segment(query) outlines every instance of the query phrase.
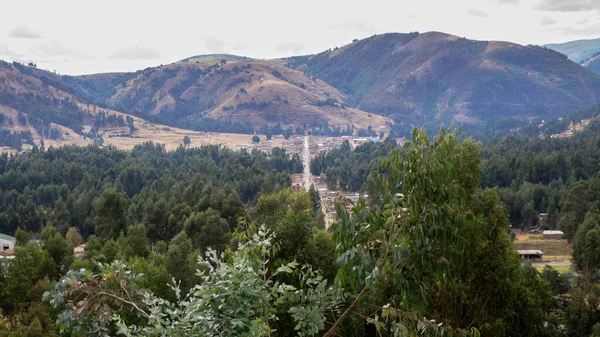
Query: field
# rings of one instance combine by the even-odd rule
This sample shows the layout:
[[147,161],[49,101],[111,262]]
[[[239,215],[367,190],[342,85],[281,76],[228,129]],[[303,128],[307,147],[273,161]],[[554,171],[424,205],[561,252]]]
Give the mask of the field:
[[559,262],[562,261],[570,261],[572,254],[572,248],[570,243],[566,240],[543,240],[542,234],[517,234],[513,243],[515,250],[541,250],[544,254],[544,261],[548,261],[550,262],[555,261]]

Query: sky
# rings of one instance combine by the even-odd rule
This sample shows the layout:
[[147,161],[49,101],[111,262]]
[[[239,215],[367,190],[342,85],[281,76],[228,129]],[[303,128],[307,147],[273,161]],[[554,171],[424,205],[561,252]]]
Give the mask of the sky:
[[171,63],[190,56],[203,54],[226,53],[266,59],[319,52],[377,34],[392,32],[416,32],[439,31],[476,40],[500,40],[526,44],[543,44],[582,39],[600,38],[600,0],[352,0],[305,0],[301,1],[271,0],[188,1],[120,0],[87,1],[77,0],[8,0],[3,3],[3,14],[0,23],[0,58],[7,61],[34,62],[40,68],[71,75],[110,72],[134,71],[148,67]]

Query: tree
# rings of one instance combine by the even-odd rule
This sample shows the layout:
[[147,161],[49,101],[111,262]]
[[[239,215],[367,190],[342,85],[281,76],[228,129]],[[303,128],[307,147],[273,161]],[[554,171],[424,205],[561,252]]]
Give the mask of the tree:
[[222,218],[219,212],[209,207],[206,211],[192,213],[189,218],[185,221],[184,228],[185,231],[191,239],[194,247],[200,249],[203,253],[209,247],[219,252],[223,251],[228,243],[230,238],[230,233],[228,221]]
[[251,139],[252,143],[260,143],[260,139],[258,135],[253,135],[253,137]]
[[[382,317],[376,316],[371,320],[380,330],[393,327],[405,331],[416,330],[418,326],[438,333],[449,327],[428,323],[420,320],[425,299],[429,297],[432,287],[447,283],[449,267],[453,263],[460,263],[464,243],[458,235],[471,216],[464,211],[468,198],[467,191],[475,184],[473,180],[479,177],[475,174],[461,175],[462,171],[475,173],[479,170],[477,157],[473,158],[476,148],[470,145],[461,148],[456,137],[442,130],[434,139],[430,139],[422,130],[414,129],[411,141],[405,143],[402,156],[396,151],[383,163],[388,174],[380,181],[383,207],[368,211],[364,201],[360,201],[350,214],[339,204],[340,222],[332,226],[340,264],[337,281],[341,283],[351,300],[344,311],[324,336],[333,336],[348,317],[366,302],[376,306],[383,304],[371,301],[381,297],[389,304],[382,307]],[[385,296],[387,289],[393,289],[398,296],[395,300]],[[409,312],[417,312],[414,316]]]
[[113,188],[110,188],[103,191],[101,195],[95,199],[93,203],[95,230],[98,235],[103,238],[117,238],[121,231],[125,230],[126,226],[126,220],[125,216],[127,200],[124,196]]
[[69,244],[67,240],[63,238],[55,227],[51,226],[46,226],[40,235],[40,238],[43,242],[43,247],[50,255],[59,269],[53,276],[58,276],[59,270],[63,272],[67,270],[73,260],[74,255],[73,246]]
[[[340,222],[332,228],[335,248],[340,265],[333,290],[311,266],[301,267],[295,262],[285,260],[296,256],[302,250],[310,256],[318,258],[313,251],[327,246],[327,236],[314,237],[314,221],[311,202],[307,193],[293,193],[287,189],[272,195],[261,195],[254,210],[257,220],[265,225],[257,230],[250,229],[236,236],[237,250],[227,250],[221,255],[209,249],[206,261],[200,261],[202,279],[195,285],[190,273],[192,243],[184,230],[171,241],[166,258],[168,271],[182,282],[181,288],[175,286],[177,301],[172,303],[138,288],[138,275],[122,264],[101,265],[97,274],[82,270],[69,272],[46,297],[49,302],[63,311],[59,316],[64,324],[81,323],[93,334],[120,331],[126,335],[150,336],[217,335],[272,335],[277,320],[286,317],[300,336],[313,336],[324,330],[323,336],[332,336],[352,317],[367,317],[368,322],[383,332],[400,335],[440,335],[446,332],[479,335],[477,328],[457,330],[426,318],[427,300],[432,300],[435,288],[450,284],[451,266],[460,263],[466,244],[463,237],[466,224],[474,218],[470,208],[478,170],[475,147],[461,146],[456,137],[443,131],[432,140],[421,130],[414,130],[412,141],[406,143],[402,155],[396,152],[383,163],[387,173],[379,182],[382,199],[381,207],[367,209],[363,200],[349,213],[339,204]],[[534,268],[524,268],[521,281],[525,284],[534,284],[538,279]],[[325,323],[330,312],[334,322],[330,325]],[[181,297],[180,288],[189,295]],[[131,320],[135,313],[140,321]],[[537,302],[533,308],[543,308]],[[334,291],[341,296],[332,298]],[[186,282],[192,286],[188,293]],[[288,277],[296,281],[285,282]],[[273,243],[280,246],[273,250]]]
[[56,200],[54,208],[49,215],[48,224],[57,228],[60,233],[64,235],[67,231],[69,227],[70,214],[66,206],[66,204],[61,197]]
[[[327,311],[333,298],[332,289],[323,278],[309,268],[301,268],[291,263],[269,271],[267,262],[273,251],[272,241],[264,228],[241,239],[239,249],[221,257],[215,251],[209,251],[206,256],[206,265],[212,266],[201,276],[203,281],[194,286],[187,297],[181,296],[176,286],[176,302],[171,303],[146,291],[139,290],[137,285],[141,277],[119,262],[101,266],[98,272],[90,275],[87,271],[71,271],[45,295],[46,301],[62,311],[58,319],[68,328],[81,330],[91,335],[105,335],[116,332],[130,336],[267,336],[274,333],[272,325],[276,320],[275,311],[285,308],[294,322],[296,334],[300,336],[313,336],[324,329]],[[302,287],[273,281],[268,275],[276,276],[280,274],[290,274],[301,281]],[[131,324],[127,318],[136,315],[141,318],[137,324]],[[88,299],[80,303],[81,298]]]
[[128,259],[132,257],[140,257],[144,258],[148,256],[150,252],[149,242],[146,235],[146,228],[143,224],[131,225],[127,230],[127,235],[124,241],[125,245],[122,247],[124,259]]
[[22,228],[17,228],[16,232],[15,233],[15,245],[18,246],[25,246],[29,241],[29,234],[21,229]]
[[588,211],[582,224],[578,226],[573,242],[573,261],[578,270],[588,278],[593,276],[596,272],[600,270],[600,212],[595,209]]
[[174,279],[181,283],[181,287],[186,291],[191,288],[194,274],[194,270],[192,265],[190,265],[189,256],[193,251],[192,243],[185,231],[183,231],[173,238],[170,243],[167,254],[166,262],[167,270]]
[[189,136],[187,136],[187,135],[183,137],[183,143],[186,147],[187,146],[191,144],[191,140]]
[[0,305],[3,317],[8,318],[10,326],[14,330],[23,319],[24,315],[33,303],[39,303],[39,299],[43,292],[49,289],[50,282],[43,282],[47,277],[56,275],[57,267],[49,253],[34,243],[29,243],[24,246],[19,246],[15,248],[15,257],[10,264],[5,264],[3,272],[3,280],[0,293]]
[[257,218],[257,222],[265,225],[268,230],[272,231],[278,243],[278,254],[274,255],[274,260],[277,264],[291,262],[295,260],[301,263],[305,262],[300,253],[307,244],[315,228],[315,218],[308,193],[302,192],[296,193],[291,191],[291,189],[285,189],[273,194],[261,195],[259,198],[254,209]]
[[571,289],[571,283],[573,276],[569,273],[562,274],[551,266],[548,265],[544,267],[540,276],[549,283],[551,291],[555,295],[559,295],[568,293]]
[[70,227],[67,232],[65,237],[67,241],[72,245],[70,246],[76,247],[82,244],[83,240],[82,241],[82,237],[79,233],[78,229],[75,227]]
[[534,225],[537,221],[539,214],[534,208],[534,203],[532,199],[531,201],[527,202],[523,208],[521,212],[521,216],[525,222],[527,226],[529,226]]

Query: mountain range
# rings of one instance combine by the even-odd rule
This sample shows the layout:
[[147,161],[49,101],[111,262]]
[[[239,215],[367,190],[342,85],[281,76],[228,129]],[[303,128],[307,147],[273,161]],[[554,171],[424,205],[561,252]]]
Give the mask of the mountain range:
[[571,41],[563,43],[545,45],[546,48],[552,49],[564,54],[573,61],[582,65],[595,72],[600,74],[600,37],[599,39],[581,40]]
[[[436,128],[442,124],[462,123],[502,127],[510,127],[510,122],[539,118],[553,118],[597,104],[600,99],[600,76],[592,72],[599,64],[599,58],[587,51],[577,54],[587,58],[581,66],[550,47],[526,46],[500,41],[476,41],[438,32],[400,34],[396,33],[377,35],[317,54],[269,60],[260,60],[234,55],[198,55],[170,64],[127,73],[110,73],[80,76],[63,76],[22,64],[1,62],[0,67],[0,112],[10,117],[3,119],[3,128],[18,131],[21,124],[10,121],[25,118],[37,137],[63,137],[67,132],[92,140],[99,128],[114,122],[125,129],[132,119],[194,130],[251,133],[272,128],[300,133],[308,131],[334,134],[359,130],[399,132],[413,124]],[[121,118],[108,118],[112,114]]]

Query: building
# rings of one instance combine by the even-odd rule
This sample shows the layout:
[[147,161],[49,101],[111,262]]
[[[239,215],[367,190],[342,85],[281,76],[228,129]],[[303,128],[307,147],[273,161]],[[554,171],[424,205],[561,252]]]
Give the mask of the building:
[[0,259],[10,259],[14,258],[14,248],[16,240],[14,237],[8,235],[2,234],[0,234]]
[[540,213],[539,216],[538,223],[540,226],[545,225],[549,225],[549,214],[547,213]]
[[563,239],[564,235],[565,234],[561,231],[557,230],[544,230],[543,233],[543,239],[546,240],[559,240]]
[[74,254],[76,258],[80,259],[85,257],[85,250],[86,244],[82,244],[74,248]]
[[544,259],[543,258],[544,253],[540,250],[518,250],[516,251],[522,261],[540,262]]
[[13,259],[14,257],[14,250],[12,249],[7,249],[9,250],[0,251],[0,260],[5,259]]
[[1,251],[12,250],[14,250],[15,243],[16,241],[15,237],[3,234],[0,234],[0,243]]

